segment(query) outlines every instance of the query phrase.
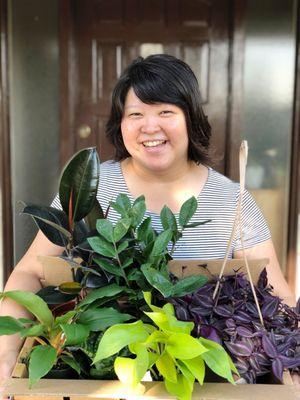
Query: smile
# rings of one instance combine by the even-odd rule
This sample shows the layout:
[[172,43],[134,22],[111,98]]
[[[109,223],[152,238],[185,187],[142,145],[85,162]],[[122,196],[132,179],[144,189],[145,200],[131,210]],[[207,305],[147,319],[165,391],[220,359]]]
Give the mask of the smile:
[[154,141],[149,141],[143,142],[143,145],[146,147],[154,147],[158,146],[162,144],[164,144],[167,142],[164,140],[156,140]]

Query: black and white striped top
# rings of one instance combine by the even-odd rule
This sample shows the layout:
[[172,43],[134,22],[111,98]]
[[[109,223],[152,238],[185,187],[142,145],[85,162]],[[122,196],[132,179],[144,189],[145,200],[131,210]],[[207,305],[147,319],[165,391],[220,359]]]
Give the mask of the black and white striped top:
[[[189,223],[211,219],[209,223],[197,227],[185,229],[182,237],[177,243],[177,247],[172,256],[176,259],[219,259],[224,258],[227,244],[231,234],[239,193],[239,185],[211,168],[209,168],[207,181],[197,199],[199,207]],[[250,248],[271,238],[270,231],[262,214],[250,193],[246,190],[243,197],[242,220],[244,242],[245,248]],[[130,194],[123,176],[120,163],[112,161],[105,161],[100,168],[100,182],[97,197],[104,211],[107,209],[110,201],[114,201],[119,193],[126,193],[132,202],[134,198]],[[153,228],[159,232],[163,230],[160,220],[160,215],[147,211],[145,216],[151,216]],[[108,218],[114,223],[121,217],[113,208],[109,208]],[[230,258],[232,258],[233,251],[241,249],[241,242],[238,234],[233,242]],[[52,203],[52,207],[61,208],[58,195]],[[178,222],[178,214],[174,214],[176,218]]]

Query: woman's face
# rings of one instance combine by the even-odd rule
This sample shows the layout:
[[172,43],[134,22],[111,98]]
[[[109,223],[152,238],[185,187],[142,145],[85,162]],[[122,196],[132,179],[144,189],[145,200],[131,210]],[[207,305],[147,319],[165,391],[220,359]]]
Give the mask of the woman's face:
[[177,105],[163,103],[153,104],[144,104],[136,95],[131,87],[126,97],[123,117],[121,123],[121,129],[124,144],[132,159],[137,165],[153,172],[158,171],[166,171],[179,168],[187,163],[188,157],[188,136],[184,112]]

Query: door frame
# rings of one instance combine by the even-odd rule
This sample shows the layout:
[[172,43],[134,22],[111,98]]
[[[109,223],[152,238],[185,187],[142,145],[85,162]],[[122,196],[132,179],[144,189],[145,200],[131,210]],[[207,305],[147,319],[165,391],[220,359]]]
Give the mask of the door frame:
[[3,251],[2,264],[3,262],[3,283],[6,282],[12,270],[14,261],[13,252],[13,228],[12,205],[11,167],[10,150],[10,126],[9,103],[9,84],[8,73],[9,69],[8,56],[8,29],[7,25],[8,19],[8,4],[7,0],[0,0],[0,143],[2,144],[0,147],[0,177],[1,191],[2,213],[2,229],[1,233],[2,237]]

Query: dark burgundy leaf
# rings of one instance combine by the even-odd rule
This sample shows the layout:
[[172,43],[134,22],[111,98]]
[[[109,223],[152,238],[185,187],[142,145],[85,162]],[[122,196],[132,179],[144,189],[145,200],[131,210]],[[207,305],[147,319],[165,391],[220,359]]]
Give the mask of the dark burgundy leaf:
[[257,355],[251,355],[248,359],[248,361],[252,369],[256,372],[260,372],[261,368],[260,369],[260,365],[256,356]]
[[263,335],[262,338],[262,345],[265,352],[268,356],[272,358],[276,358],[278,354],[274,344],[272,342],[267,335]]
[[211,308],[202,307],[200,306],[190,306],[189,312],[197,319],[200,316],[207,316],[211,314],[212,310]]
[[245,327],[242,326],[238,326],[236,329],[237,332],[241,337],[245,337],[249,338],[253,337],[253,332],[249,329]]
[[200,335],[207,339],[213,340],[214,341],[220,344],[222,344],[222,342],[218,333],[216,329],[212,327],[207,325],[203,325],[201,328],[200,333]]
[[268,297],[264,299],[264,302],[261,311],[264,318],[266,317],[271,318],[273,317],[278,308],[279,304],[279,299],[278,297],[274,297],[268,296]]
[[283,370],[283,365],[282,361],[278,358],[277,358],[272,361],[272,371],[275,377],[282,382]]
[[225,343],[228,349],[233,355],[238,356],[250,356],[252,352],[253,348],[250,344],[245,342],[240,341],[238,342],[227,342]]
[[176,306],[175,309],[176,313],[176,317],[180,320],[185,321],[192,320],[192,319],[188,311],[185,307],[181,306]]
[[269,358],[264,354],[260,352],[256,352],[258,353],[255,353],[256,358],[258,362],[262,369],[264,367],[269,367],[271,364],[271,362]]
[[228,328],[234,328],[234,329],[236,328],[236,324],[234,320],[231,318],[227,318],[229,319],[226,319],[225,323]]
[[295,312],[296,313],[299,315],[300,315],[300,296],[299,298],[296,305]]
[[252,319],[247,312],[240,310],[234,316],[233,314],[233,318],[236,320],[234,321],[245,324],[249,323],[253,320]]
[[282,363],[285,368],[293,368],[300,367],[300,354],[299,356],[294,358],[290,357],[288,357],[280,355],[279,358],[280,359]]
[[258,283],[257,284],[258,288],[263,289],[265,289],[267,286],[268,285],[267,274],[266,268],[264,268],[261,273],[259,277]]
[[255,303],[247,302],[246,304],[246,308],[247,312],[248,312],[254,316],[258,318],[259,314],[258,313],[257,307]]
[[192,306],[199,306],[203,307],[208,308],[213,306],[213,302],[212,298],[211,298],[206,295],[201,295],[197,294],[195,295],[194,295],[191,302]]
[[240,374],[242,374],[247,373],[247,372],[249,369],[249,365],[247,361],[243,358],[237,357],[237,359],[234,363],[238,370]]
[[214,312],[218,315],[222,317],[231,317],[233,312],[233,310],[231,306],[227,305],[219,305],[214,308]]

